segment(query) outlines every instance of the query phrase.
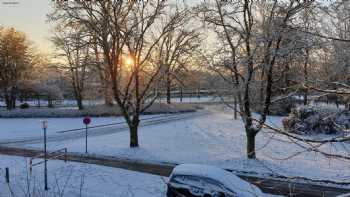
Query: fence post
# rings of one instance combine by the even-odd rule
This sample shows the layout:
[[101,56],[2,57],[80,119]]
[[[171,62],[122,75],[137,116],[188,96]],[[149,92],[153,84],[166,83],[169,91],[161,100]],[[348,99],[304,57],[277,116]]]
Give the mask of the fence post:
[[9,183],[10,181],[9,169],[7,166],[5,169],[6,173],[5,174],[6,182]]
[[32,174],[32,158],[30,158],[29,163],[29,167],[30,177]]
[[65,148],[65,157],[64,161],[67,162],[67,148]]

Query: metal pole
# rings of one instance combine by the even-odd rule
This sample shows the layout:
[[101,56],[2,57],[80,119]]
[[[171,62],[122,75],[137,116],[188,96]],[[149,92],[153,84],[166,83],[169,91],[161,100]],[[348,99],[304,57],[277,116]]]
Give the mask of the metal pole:
[[86,133],[85,131],[86,135],[85,137],[86,137],[85,141],[86,139],[85,148],[85,153],[87,154],[88,153],[87,149],[87,145],[88,141],[87,143],[88,133],[88,125],[86,124],[85,123],[86,127]]
[[64,157],[66,163],[67,161],[67,148],[64,149],[65,153],[65,159]]
[[9,183],[10,181],[9,172],[9,168],[7,167],[5,168],[6,174],[6,182]]
[[46,142],[47,144],[46,135],[46,129],[44,126],[44,159],[45,159],[44,163],[45,165],[44,174],[45,178],[44,176],[45,180],[45,190],[48,190],[48,186],[47,175],[47,149]]
[[183,100],[183,90],[181,85],[180,92],[180,102],[184,101]]

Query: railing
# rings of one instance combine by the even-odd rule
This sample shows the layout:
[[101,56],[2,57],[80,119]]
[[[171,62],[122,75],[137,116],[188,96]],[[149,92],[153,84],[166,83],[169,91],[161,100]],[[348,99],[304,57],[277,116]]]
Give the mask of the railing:
[[[61,148],[63,149],[59,149],[52,152],[47,153],[48,157],[47,159],[53,159],[58,158],[64,156],[64,161],[67,162],[67,148]],[[44,163],[46,161],[40,161],[36,163],[33,163],[33,160],[38,159],[42,159],[44,157],[45,153],[42,153],[40,154],[30,158],[29,162],[29,166],[30,176],[32,173],[32,169],[33,167]]]

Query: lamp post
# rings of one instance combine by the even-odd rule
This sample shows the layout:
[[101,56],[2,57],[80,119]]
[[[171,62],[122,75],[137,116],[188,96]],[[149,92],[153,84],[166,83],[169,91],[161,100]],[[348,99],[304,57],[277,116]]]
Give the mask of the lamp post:
[[47,140],[46,137],[47,139],[46,131],[48,126],[48,122],[45,120],[43,121],[42,122],[42,126],[44,133],[44,176],[45,186],[45,190],[48,190],[48,186],[47,173],[47,146],[46,142],[47,144]]

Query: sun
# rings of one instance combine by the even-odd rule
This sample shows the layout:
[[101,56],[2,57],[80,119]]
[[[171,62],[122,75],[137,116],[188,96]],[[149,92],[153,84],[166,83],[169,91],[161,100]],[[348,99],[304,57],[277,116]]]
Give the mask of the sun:
[[133,58],[129,56],[128,55],[125,59],[125,65],[130,66],[132,66],[134,63]]

